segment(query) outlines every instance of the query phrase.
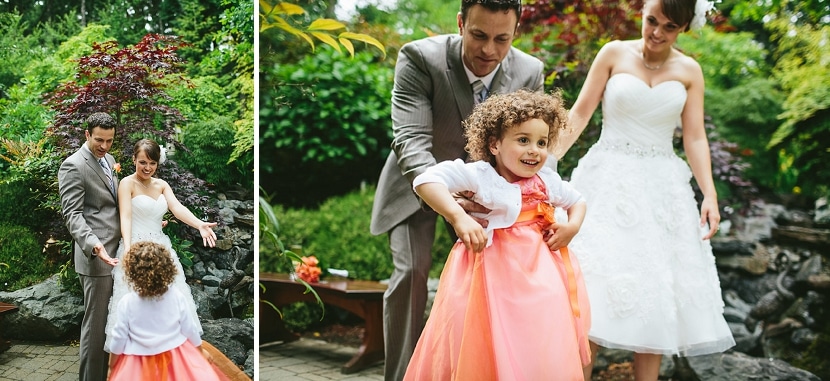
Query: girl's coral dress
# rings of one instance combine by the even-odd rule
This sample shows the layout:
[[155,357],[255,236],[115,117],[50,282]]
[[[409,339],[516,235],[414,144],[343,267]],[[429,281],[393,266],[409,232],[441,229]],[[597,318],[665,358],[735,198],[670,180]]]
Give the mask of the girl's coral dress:
[[194,346],[190,341],[186,341],[175,349],[158,354],[145,356],[133,355],[120,355],[118,359],[111,370],[109,380],[147,380],[170,381],[188,380],[199,381],[231,381],[228,377],[216,366],[205,359],[199,349]]
[[553,222],[553,208],[547,202],[545,186],[538,176],[520,180],[522,195],[522,213],[511,227],[495,230],[491,245],[479,254],[468,252],[460,241],[455,244],[447,260],[429,319],[417,345],[405,376],[405,380],[583,380],[582,367],[590,362],[587,334],[590,324],[589,304],[580,269],[575,259],[564,249],[552,253],[543,240],[542,230]]

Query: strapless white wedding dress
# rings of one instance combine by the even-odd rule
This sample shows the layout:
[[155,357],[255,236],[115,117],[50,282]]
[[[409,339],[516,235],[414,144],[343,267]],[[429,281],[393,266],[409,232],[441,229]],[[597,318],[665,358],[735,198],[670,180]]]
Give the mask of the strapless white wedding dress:
[[592,310],[591,340],[602,346],[658,354],[691,356],[723,351],[736,344],[724,317],[721,291],[710,242],[701,238],[706,232],[699,226],[699,211],[690,182],[692,174],[687,163],[674,153],[672,139],[687,97],[685,86],[679,81],[668,81],[651,86],[632,74],[615,74],[608,80],[602,102],[603,124],[600,139],[579,162],[572,174],[571,184],[587,199],[587,212],[583,225],[569,247],[578,258],[584,275]]
[[[171,286],[177,288],[183,295],[192,297],[186,298],[192,311],[190,315],[194,319],[193,324],[199,329],[200,335],[202,331],[190,289],[186,282],[182,266],[175,251],[173,250],[170,238],[162,232],[162,219],[168,209],[166,200],[162,194],[157,199],[144,195],[139,195],[131,199],[132,209],[132,230],[131,239],[133,244],[142,241],[150,241],[158,243],[166,247],[169,251],[177,268],[177,274]],[[112,274],[114,283],[113,290],[113,295],[110,301],[106,329],[107,337],[104,348],[109,352],[110,342],[110,334],[114,321],[113,316],[119,300],[130,291],[131,287],[126,281],[122,261],[113,269]],[[124,247],[122,242],[116,254],[119,259],[123,259]]]

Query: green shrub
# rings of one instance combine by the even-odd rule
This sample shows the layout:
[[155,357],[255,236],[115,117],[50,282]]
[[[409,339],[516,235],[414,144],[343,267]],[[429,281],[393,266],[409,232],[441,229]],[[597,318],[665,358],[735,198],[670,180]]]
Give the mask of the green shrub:
[[[45,237],[50,235],[58,239],[67,238],[68,234],[60,213],[60,202],[57,179],[57,172],[62,160],[48,144],[40,146],[40,142],[12,143],[6,140],[4,147],[16,152],[4,155],[11,159],[9,171],[0,172],[0,222],[25,226],[40,233]],[[19,213],[23,209],[27,213]]]
[[[322,269],[333,268],[349,270],[349,278],[375,280],[389,279],[393,269],[387,234],[373,236],[369,231],[372,202],[375,191],[373,186],[341,196],[330,198],[317,209],[291,209],[276,205],[273,210],[280,222],[280,238],[288,248],[304,256],[315,255],[320,261]],[[334,313],[327,304],[324,316],[319,306],[313,303],[302,303],[281,309],[287,326],[296,331],[304,331],[321,323],[321,318],[339,321],[346,319],[346,315]],[[440,274],[452,244],[444,224],[439,221],[436,228],[436,241],[432,253],[433,261],[430,277],[437,278]],[[290,268],[285,257],[280,257],[269,245],[260,245],[260,270],[271,272],[288,272]]]
[[0,291],[14,291],[41,282],[56,272],[58,266],[47,263],[42,251],[42,247],[33,232],[27,228],[20,226],[0,223],[0,263],[4,263],[8,266],[0,266]]
[[[250,169],[241,167],[239,162],[227,164],[232,151],[236,129],[232,118],[228,116],[219,116],[209,120],[200,121],[187,125],[182,134],[182,142],[191,152],[186,152],[182,150],[176,152],[175,158],[178,163],[198,177],[209,183],[215,184],[218,189],[225,189],[236,184],[251,186],[253,185],[252,173]],[[251,178],[246,180],[246,175]]]
[[71,259],[59,267],[58,282],[62,291],[67,291],[76,296],[83,297],[83,292],[78,275],[75,270],[73,260]]
[[369,52],[357,53],[353,59],[329,49],[322,48],[298,63],[262,68],[260,120],[259,164],[261,185],[279,204],[294,207],[315,207],[331,196],[341,195],[358,188],[363,181],[375,182],[389,151],[391,139],[391,95],[393,68],[377,62]]
[[[40,202],[37,197],[37,194],[32,192],[32,187],[29,181],[20,179],[7,182],[0,181],[0,221],[8,225],[15,225],[33,229],[44,226],[41,224],[46,221],[47,214],[40,210]],[[21,211],[27,211],[22,214]]]
[[[325,202],[317,209],[290,209],[279,206],[273,208],[280,222],[280,237],[285,245],[304,256],[314,255],[327,267],[348,270],[350,278],[372,280],[388,279],[391,275],[393,268],[387,234],[373,236],[369,231],[372,203],[375,191],[374,187],[367,187],[338,197],[333,197]],[[437,239],[433,249],[433,264],[430,276],[438,277],[452,245],[443,222],[436,226]],[[283,272],[287,270],[276,257],[272,249],[265,247],[260,247],[260,268],[264,271],[276,271]]]

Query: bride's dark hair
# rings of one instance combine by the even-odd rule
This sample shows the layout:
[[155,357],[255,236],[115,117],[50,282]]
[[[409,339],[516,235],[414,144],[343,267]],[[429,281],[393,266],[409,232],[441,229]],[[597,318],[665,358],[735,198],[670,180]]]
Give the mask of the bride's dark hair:
[[160,164],[161,153],[161,149],[158,143],[151,139],[141,139],[135,144],[134,149],[134,157],[138,157],[137,156],[139,152],[143,151],[148,158],[159,163]]
[[695,15],[696,0],[659,0],[662,8],[662,13],[673,22],[680,26],[685,26],[684,32],[689,30],[691,21]]

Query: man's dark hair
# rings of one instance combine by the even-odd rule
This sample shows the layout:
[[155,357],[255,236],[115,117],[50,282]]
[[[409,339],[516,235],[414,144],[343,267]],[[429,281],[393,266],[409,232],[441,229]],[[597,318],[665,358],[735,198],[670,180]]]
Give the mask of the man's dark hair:
[[503,11],[514,10],[517,17],[517,23],[521,16],[521,9],[522,7],[521,0],[461,0],[461,7],[462,21],[466,23],[469,8],[477,4],[482,6],[491,11]]
[[115,120],[108,114],[103,112],[97,112],[92,114],[87,118],[85,122],[87,131],[91,133],[94,128],[97,127],[107,130],[115,128],[116,124]]

